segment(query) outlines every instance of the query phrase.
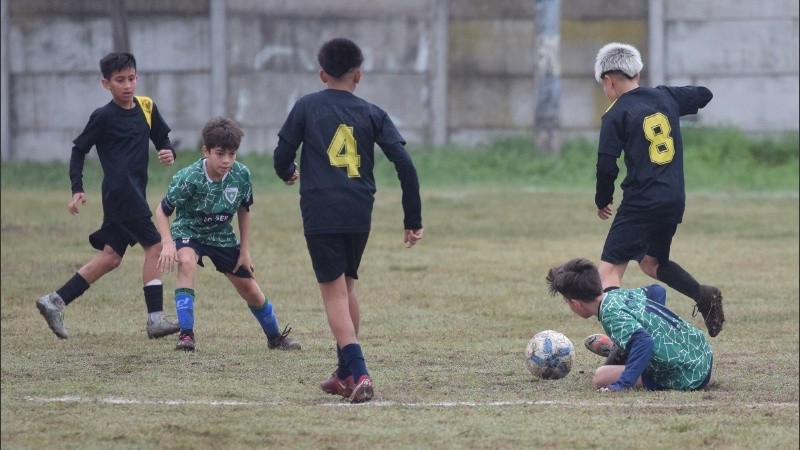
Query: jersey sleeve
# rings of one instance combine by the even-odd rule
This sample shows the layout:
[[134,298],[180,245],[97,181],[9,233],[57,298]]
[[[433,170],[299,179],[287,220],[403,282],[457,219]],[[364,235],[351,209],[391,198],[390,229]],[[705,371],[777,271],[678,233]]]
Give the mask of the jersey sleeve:
[[253,187],[251,179],[251,173],[248,167],[243,166],[243,174],[245,181],[245,192],[240,206],[245,208],[248,211],[250,211],[250,206],[254,203],[253,194]]
[[679,115],[683,116],[691,114],[695,114],[709,103],[714,96],[708,88],[701,86],[684,86],[682,87],[664,87],[667,91],[675,100],[679,106]]
[[171,149],[175,157],[175,151],[168,135],[171,130],[161,115],[155,103],[153,103],[153,107],[151,121],[150,138],[157,150],[166,149]]
[[421,204],[419,184],[417,173],[412,161],[411,157],[400,142],[397,142],[382,148],[387,157],[394,165],[401,185],[402,195],[402,204],[404,212],[404,229],[411,230],[417,230],[422,228],[421,208]]
[[296,168],[295,159],[298,148],[302,142],[305,132],[305,120],[303,99],[301,98],[293,107],[278,134],[279,138],[278,144],[273,153],[273,167],[277,175],[284,181],[290,179]]
[[617,381],[608,386],[609,389],[616,391],[633,387],[646,369],[652,355],[654,343],[652,336],[643,329],[639,328],[632,336],[626,349],[628,352],[628,358],[623,371]]
[[74,140],[69,165],[69,175],[71,183],[71,190],[73,194],[80,192],[84,192],[82,181],[85,158],[100,137],[101,131],[104,127],[104,117],[102,113],[103,109],[99,108],[92,113],[84,129],[78,137]]
[[598,153],[602,154],[606,154],[616,158],[620,156],[623,150],[626,141],[624,130],[624,126],[614,113],[613,107],[603,115],[601,119],[601,125],[599,137]]
[[616,158],[611,155],[604,153],[599,153],[596,168],[596,186],[595,203],[598,209],[603,208],[613,202],[613,197],[615,186],[615,182],[619,172],[619,169],[616,162]]

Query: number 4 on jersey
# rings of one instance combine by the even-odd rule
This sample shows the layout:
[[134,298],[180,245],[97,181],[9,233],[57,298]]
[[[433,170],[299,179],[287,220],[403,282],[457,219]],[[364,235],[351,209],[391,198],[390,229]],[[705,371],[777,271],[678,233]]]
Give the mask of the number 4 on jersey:
[[360,165],[360,155],[358,155],[357,147],[353,132],[353,128],[344,124],[340,124],[329,146],[327,151],[329,158],[330,164],[335,167],[346,167],[348,176],[351,178],[360,177],[359,169]]

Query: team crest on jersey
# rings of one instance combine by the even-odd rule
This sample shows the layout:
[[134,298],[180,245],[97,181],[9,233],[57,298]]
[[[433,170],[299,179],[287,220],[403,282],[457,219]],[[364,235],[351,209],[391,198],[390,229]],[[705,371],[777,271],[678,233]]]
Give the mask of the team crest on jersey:
[[235,187],[224,188],[223,194],[225,198],[228,202],[233,203],[235,200],[238,194],[238,189],[239,188]]

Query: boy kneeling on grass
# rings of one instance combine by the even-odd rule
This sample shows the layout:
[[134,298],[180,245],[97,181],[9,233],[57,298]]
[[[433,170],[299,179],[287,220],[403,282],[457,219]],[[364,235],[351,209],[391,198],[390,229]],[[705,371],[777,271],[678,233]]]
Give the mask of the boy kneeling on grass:
[[[663,287],[656,285],[635,289],[613,289],[604,293],[598,269],[591,261],[577,258],[549,270],[546,279],[551,295],[561,294],[574,313],[584,318],[596,316],[613,344],[610,348],[600,348],[606,336],[589,336],[586,347],[598,354],[611,354],[604,365],[595,370],[594,382],[599,392],[619,391],[636,387],[643,387],[649,390],[681,390],[690,391],[702,389],[709,383],[712,370],[713,354],[708,340],[702,331],[688,323],[665,306],[666,293]],[[590,342],[597,342],[597,348],[592,348]],[[626,353],[627,357],[619,358],[621,352]]]

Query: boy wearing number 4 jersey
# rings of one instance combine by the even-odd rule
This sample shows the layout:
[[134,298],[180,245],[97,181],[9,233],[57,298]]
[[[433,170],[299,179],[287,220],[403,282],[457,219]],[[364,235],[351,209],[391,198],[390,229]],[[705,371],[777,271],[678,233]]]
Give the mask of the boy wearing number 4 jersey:
[[320,289],[329,324],[337,343],[338,369],[319,386],[324,392],[344,397],[353,403],[368,401],[373,398],[373,387],[358,338],[360,315],[359,302],[355,287],[360,261],[369,235],[374,197],[376,189],[373,172],[375,143],[379,146],[396,168],[403,193],[402,202],[404,213],[404,240],[407,248],[423,238],[418,178],[410,156],[404,148],[405,142],[385,111],[352,94],[362,75],[363,53],[351,40],[338,38],[327,42],[318,51],[319,77],[329,88],[303,97],[294,105],[279,133],[279,143],[274,152],[274,167],[278,176],[291,186],[298,178],[300,173],[294,161],[298,147],[302,145],[300,160],[303,173],[300,189],[300,203],[307,246]]
[[595,79],[602,84],[606,97],[613,103],[602,116],[598,152],[595,202],[598,216],[605,221],[611,216],[615,181],[619,172],[616,161],[624,151],[627,176],[620,185],[624,195],[608,234],[602,253],[599,271],[604,289],[619,287],[628,262],[635,259],[644,273],[664,283],[694,300],[703,317],[710,336],[715,338],[721,330],[724,322],[721,291],[714,286],[702,285],[669,257],[673,237],[683,216],[685,204],[682,137],[680,131],[680,116],[695,114],[711,100],[712,94],[706,87],[696,86],[646,88],[639,86],[640,72],[643,66],[639,52],[629,44],[609,43],[599,50],[595,65]]

